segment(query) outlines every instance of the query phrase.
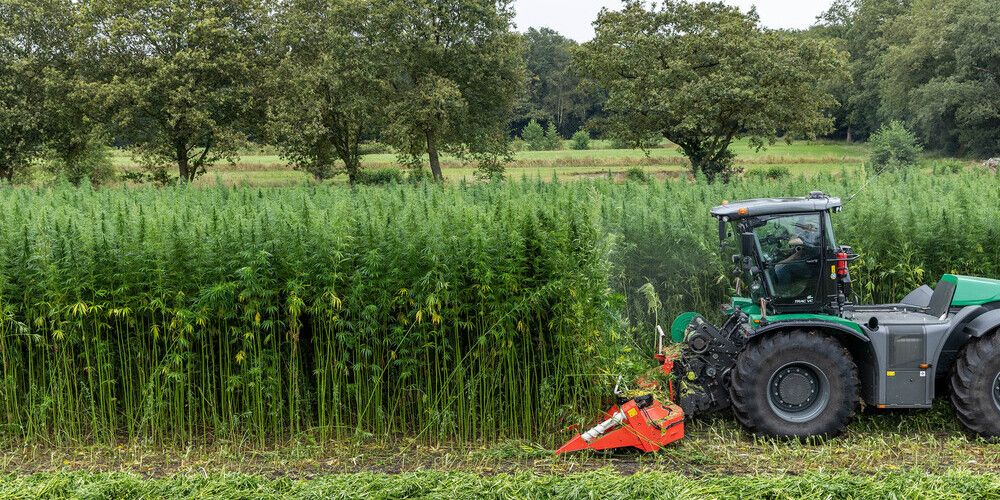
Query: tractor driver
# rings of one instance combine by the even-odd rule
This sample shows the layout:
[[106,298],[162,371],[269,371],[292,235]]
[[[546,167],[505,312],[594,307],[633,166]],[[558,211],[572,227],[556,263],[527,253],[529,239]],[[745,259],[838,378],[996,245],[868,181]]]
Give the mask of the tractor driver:
[[798,221],[792,225],[792,230],[787,241],[787,248],[792,249],[792,253],[774,265],[776,284],[787,298],[800,295],[810,283],[814,281],[816,266],[811,265],[808,261],[819,257],[821,236],[817,226],[807,222]]

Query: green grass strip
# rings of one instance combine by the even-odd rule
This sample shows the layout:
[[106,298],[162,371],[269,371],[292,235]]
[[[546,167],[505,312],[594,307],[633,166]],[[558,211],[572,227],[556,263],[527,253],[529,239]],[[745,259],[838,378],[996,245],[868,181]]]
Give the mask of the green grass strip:
[[60,472],[21,476],[6,476],[0,479],[0,498],[377,498],[592,498],[615,499],[666,498],[674,499],[735,497],[751,498],[1000,498],[1000,475],[952,471],[937,476],[917,472],[889,472],[872,476],[838,472],[811,472],[798,475],[749,475],[692,477],[673,473],[647,472],[623,476],[610,469],[562,476],[529,474],[482,476],[470,473],[430,471],[400,474],[364,473],[321,476],[311,479],[269,478],[262,476],[234,474],[186,475],[148,479],[129,473]]

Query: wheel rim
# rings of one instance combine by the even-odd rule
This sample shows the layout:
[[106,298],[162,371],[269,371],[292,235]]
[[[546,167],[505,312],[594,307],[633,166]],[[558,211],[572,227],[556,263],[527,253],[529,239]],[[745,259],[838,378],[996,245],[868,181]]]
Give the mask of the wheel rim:
[[993,382],[992,395],[994,404],[1000,411],[1000,372],[998,372]]
[[767,392],[770,408],[781,418],[790,422],[805,422],[814,418],[826,408],[829,402],[830,396],[829,380],[823,371],[811,363],[797,361],[783,365],[774,372],[769,379]]

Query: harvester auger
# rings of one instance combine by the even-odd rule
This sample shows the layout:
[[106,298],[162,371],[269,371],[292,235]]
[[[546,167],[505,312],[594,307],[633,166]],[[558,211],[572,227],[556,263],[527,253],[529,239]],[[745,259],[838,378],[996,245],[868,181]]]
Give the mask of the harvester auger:
[[[850,247],[836,245],[830,216],[842,209],[841,199],[814,192],[803,198],[757,199],[725,203],[710,210],[717,220],[721,244],[734,235],[740,253],[733,257],[737,294],[745,282],[748,296],[733,297],[725,309],[728,318],[718,327],[696,313],[684,313],[670,327],[673,340],[683,342],[680,356],[671,367],[684,419],[731,408],[736,419],[754,435],[789,438],[830,437],[842,433],[861,403],[874,408],[930,408],[940,388],[949,394],[958,419],[970,433],[988,438],[1000,438],[1000,280],[945,274],[934,288],[922,285],[894,304],[863,305],[852,302],[849,263],[857,257]],[[626,416],[619,422],[606,423],[599,434],[577,436],[591,445],[605,432],[635,424]]]

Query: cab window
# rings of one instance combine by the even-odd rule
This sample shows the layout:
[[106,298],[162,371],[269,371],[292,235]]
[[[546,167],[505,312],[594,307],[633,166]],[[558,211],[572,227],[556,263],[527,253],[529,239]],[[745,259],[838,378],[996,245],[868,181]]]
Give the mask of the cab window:
[[775,297],[785,303],[809,304],[814,302],[822,272],[819,265],[824,245],[823,231],[819,214],[781,216],[769,219],[755,229],[766,278]]

